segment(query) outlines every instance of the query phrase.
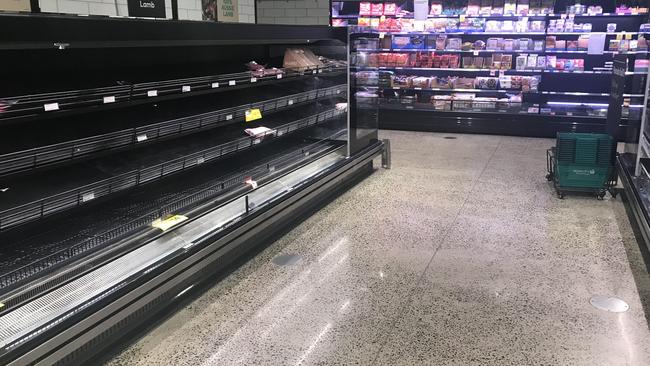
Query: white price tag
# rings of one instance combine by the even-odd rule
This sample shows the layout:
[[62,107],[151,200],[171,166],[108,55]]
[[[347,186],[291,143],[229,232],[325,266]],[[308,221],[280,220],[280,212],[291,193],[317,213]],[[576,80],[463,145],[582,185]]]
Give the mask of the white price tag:
[[312,70],[312,74],[317,74],[317,70]]
[[87,202],[94,199],[95,197],[94,193],[93,192],[89,192],[82,195],[81,200],[83,202]]
[[103,97],[103,103],[105,104],[114,103],[116,100],[117,99],[113,96],[105,96],[107,97]]
[[573,113],[571,112],[567,112],[566,115],[569,116],[573,116]]
[[205,162],[205,158],[204,157],[200,157],[198,158],[197,159],[197,164],[201,164]]
[[191,90],[191,86],[182,86],[182,91],[183,93],[188,92],[192,91]]
[[473,53],[474,56],[479,56],[479,51],[478,50],[474,50]]
[[294,101],[292,100],[288,100],[288,105],[293,105],[294,103]]
[[496,75],[496,71],[493,69],[491,70],[490,71],[490,76],[494,76]]
[[281,74],[277,74],[276,77],[278,79],[282,79],[283,75]]
[[219,83],[217,82],[215,82],[211,84],[211,87],[214,88],[219,88]]
[[229,86],[234,86],[236,85],[236,81],[234,80],[230,80],[229,82]]
[[318,73],[322,73],[325,71],[323,69],[319,69],[318,72]]
[[274,167],[276,166],[270,166],[269,169],[270,172],[274,172],[276,168]]
[[226,116],[226,120],[231,120],[233,119],[233,115],[231,114],[227,115]]
[[142,135],[137,135],[136,138],[138,142],[142,142],[147,140],[148,138],[146,134],[140,134]]
[[47,111],[52,111],[59,110],[59,104],[57,103],[47,103],[49,104],[44,104],[44,110]]
[[422,90],[422,88],[420,87],[416,87],[413,89],[418,90]]
[[251,186],[253,188],[251,189],[256,189],[258,186],[257,182],[251,179],[249,179],[245,181],[246,184]]
[[254,77],[250,79],[251,84],[252,83],[256,83],[257,82],[257,78],[254,78]]
[[532,113],[534,114],[539,113],[539,108],[535,107],[532,107],[528,108],[528,113]]
[[384,32],[380,32],[379,34],[379,38],[381,39],[385,38],[385,34]]
[[151,90],[147,92],[147,96],[150,97],[156,97],[158,95],[157,90]]

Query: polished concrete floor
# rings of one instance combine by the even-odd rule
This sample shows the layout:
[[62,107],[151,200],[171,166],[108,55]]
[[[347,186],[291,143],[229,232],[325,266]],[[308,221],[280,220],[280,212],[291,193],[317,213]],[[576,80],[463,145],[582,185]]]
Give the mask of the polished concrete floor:
[[[557,199],[545,178],[545,150],[553,144],[553,140],[491,136],[439,134],[384,131],[383,137],[392,139],[393,169],[378,171],[314,215],[164,322],[151,327],[147,334],[109,361],[111,365],[584,365],[650,365],[650,334],[646,312],[650,306],[650,280],[620,198],[600,201],[588,196]],[[611,313],[593,308],[588,301],[594,294],[615,295],[629,302],[629,312]],[[284,254],[300,256],[299,262],[285,266],[274,265],[272,258]]]

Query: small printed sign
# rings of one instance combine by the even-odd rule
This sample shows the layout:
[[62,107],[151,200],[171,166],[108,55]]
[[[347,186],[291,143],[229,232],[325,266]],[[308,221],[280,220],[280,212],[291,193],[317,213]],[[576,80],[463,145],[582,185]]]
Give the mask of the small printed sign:
[[104,97],[103,98],[103,103],[105,104],[114,103],[116,100],[115,96],[106,96]]
[[128,8],[128,15],[132,17],[138,17],[161,18],[166,18],[165,0],[127,0]]
[[245,113],[245,122],[249,122],[263,118],[262,117],[261,111],[258,107],[253,109],[247,110]]
[[173,215],[163,219],[158,219],[152,222],[151,226],[159,229],[163,231],[166,231],[172,227],[187,220],[188,217],[181,215]]
[[47,103],[49,104],[44,104],[44,110],[47,111],[52,111],[59,110],[59,104],[57,103]]
[[157,90],[151,90],[147,92],[147,96],[150,97],[156,97],[158,95]]

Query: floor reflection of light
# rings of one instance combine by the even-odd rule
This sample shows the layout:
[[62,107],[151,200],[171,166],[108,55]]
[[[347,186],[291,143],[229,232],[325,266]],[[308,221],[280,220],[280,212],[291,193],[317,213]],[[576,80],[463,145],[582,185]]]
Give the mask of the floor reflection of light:
[[637,364],[634,361],[635,356],[633,347],[629,339],[627,329],[624,323],[625,319],[624,320],[625,314],[618,314],[618,321],[621,332],[621,335],[627,349],[628,357],[627,363],[631,365]]
[[342,312],[350,305],[351,301],[350,299],[349,299],[345,301],[341,306],[339,310],[339,312]]
[[327,323],[311,344],[310,346],[298,361],[295,365],[300,365],[313,351],[324,335],[328,332],[332,325],[331,323]]
[[[325,263],[320,263],[337,251],[343,245],[348,243],[347,237],[343,237],[328,247],[317,263],[313,263],[306,269],[301,272],[260,309],[255,314],[255,318],[249,320],[242,326],[223,344],[217,350],[203,365],[216,365],[224,361],[222,357],[229,359],[226,355],[243,342],[250,343],[252,335],[257,339],[262,340],[267,339],[275,328],[289,318],[290,314],[307,299],[309,295],[318,288],[317,284],[325,283],[342,263],[350,257],[346,252],[332,258]],[[322,337],[332,326],[331,321],[323,330],[317,339],[309,348],[298,363],[302,363]],[[238,358],[236,363],[242,363],[249,358],[250,354],[246,353]],[[339,311],[341,312],[348,306],[351,301],[347,300]],[[282,313],[278,313],[278,307],[282,307]],[[284,306],[288,301],[292,301],[289,306]],[[261,327],[265,331],[259,332]]]

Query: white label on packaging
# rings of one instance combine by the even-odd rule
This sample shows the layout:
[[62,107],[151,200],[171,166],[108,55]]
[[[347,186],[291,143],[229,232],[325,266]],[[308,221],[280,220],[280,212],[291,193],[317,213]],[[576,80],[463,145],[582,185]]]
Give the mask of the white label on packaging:
[[103,103],[105,104],[114,103],[116,100],[115,96],[106,96],[104,97],[103,98]]
[[277,74],[276,77],[278,79],[282,79],[283,75],[281,74]]
[[573,113],[571,112],[567,112],[566,115],[569,116],[573,116]]
[[94,193],[93,192],[89,192],[82,195],[81,200],[83,202],[87,202],[94,199],[95,197]]
[[205,158],[204,157],[200,157],[198,158],[197,159],[197,164],[201,164],[205,162]]
[[233,119],[233,115],[231,114],[227,115],[226,116],[226,120],[231,120]]
[[245,181],[246,184],[251,186],[253,188],[251,189],[256,189],[258,185],[257,182],[251,179],[249,179]]
[[415,107],[411,106],[406,106],[406,109],[412,109]]
[[230,80],[229,82],[229,86],[234,86],[236,85],[236,81],[234,80]]
[[316,74],[317,72],[318,71],[314,69],[313,71],[312,69],[312,74]]
[[146,134],[140,134],[142,135],[137,135],[136,138],[138,142],[142,142],[147,140],[148,138]]
[[158,95],[157,90],[151,90],[147,92],[147,96],[150,97],[154,97]]
[[292,100],[288,100],[288,105],[293,105],[294,103],[294,101]]
[[420,87],[416,87],[413,89],[418,90],[422,90],[422,88]]
[[183,93],[188,92],[192,91],[191,90],[191,86],[182,86],[182,91]]
[[535,107],[531,107],[529,108],[528,109],[528,113],[537,113],[539,112],[539,108]]
[[47,103],[49,104],[44,104],[44,110],[47,111],[52,111],[59,110],[59,104],[57,103]]
[[214,88],[219,88],[219,83],[217,82],[215,82],[211,84],[211,87]]
[[250,79],[251,84],[252,83],[256,83],[257,82],[257,78],[254,78],[254,77]]

